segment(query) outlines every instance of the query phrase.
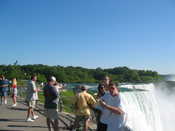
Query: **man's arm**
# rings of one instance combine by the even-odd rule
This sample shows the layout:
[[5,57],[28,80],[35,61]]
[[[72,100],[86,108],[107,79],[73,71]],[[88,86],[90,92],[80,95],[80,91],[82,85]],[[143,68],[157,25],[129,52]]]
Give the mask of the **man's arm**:
[[3,84],[2,87],[8,87],[8,84]]
[[64,87],[62,85],[58,83],[56,86],[58,89],[62,89]]
[[116,114],[121,115],[125,114],[124,113],[124,112],[121,108],[117,107],[111,106],[107,104],[103,101],[100,101],[100,103],[102,106]]

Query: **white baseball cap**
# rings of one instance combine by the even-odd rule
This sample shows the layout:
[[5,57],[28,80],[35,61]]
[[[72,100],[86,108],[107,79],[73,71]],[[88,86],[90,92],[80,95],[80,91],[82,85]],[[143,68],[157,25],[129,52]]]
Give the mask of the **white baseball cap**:
[[52,81],[56,81],[56,78],[53,76],[51,76],[50,80]]

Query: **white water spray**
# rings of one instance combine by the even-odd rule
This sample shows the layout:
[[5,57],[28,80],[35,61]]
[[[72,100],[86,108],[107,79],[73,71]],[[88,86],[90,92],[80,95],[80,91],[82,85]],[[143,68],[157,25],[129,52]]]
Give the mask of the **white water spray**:
[[165,131],[175,131],[175,116],[174,118],[175,114],[175,88],[173,87],[166,87],[168,86],[164,83],[160,83],[156,89],[156,94],[158,98],[159,107],[161,116],[162,123],[163,129]]
[[158,103],[157,100],[155,93],[155,89],[153,84],[143,84],[141,85],[123,85],[120,87],[130,88],[135,91],[127,92],[121,92],[122,107],[127,114],[127,120],[126,125],[127,125],[134,131],[162,131],[162,125],[161,120]]

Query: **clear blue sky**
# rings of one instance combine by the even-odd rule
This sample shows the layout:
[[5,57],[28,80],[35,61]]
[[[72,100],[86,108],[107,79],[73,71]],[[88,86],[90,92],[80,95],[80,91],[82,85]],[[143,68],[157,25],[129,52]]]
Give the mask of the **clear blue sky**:
[[1,47],[0,64],[13,64],[17,59],[20,64],[43,64],[69,66],[81,66],[89,68],[97,68],[95,67],[109,68],[119,66],[127,66],[136,69],[149,69],[158,71],[160,73],[175,73],[175,9],[175,2],[172,0],[0,0],[0,43]]

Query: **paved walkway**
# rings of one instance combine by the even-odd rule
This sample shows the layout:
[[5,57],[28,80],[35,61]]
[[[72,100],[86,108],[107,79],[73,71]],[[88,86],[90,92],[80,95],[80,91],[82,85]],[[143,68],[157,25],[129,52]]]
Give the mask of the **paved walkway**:
[[[7,105],[0,105],[0,131],[48,131],[46,124],[46,122],[45,118],[43,114],[43,105],[39,105],[36,113],[39,117],[38,119],[33,122],[27,122],[25,121],[26,117],[27,107],[23,101],[22,100],[18,101],[18,103],[17,107],[11,107],[12,103],[12,101],[10,98]],[[60,131],[69,131],[68,128],[73,122],[74,120],[74,116],[71,115],[66,113],[59,113],[60,118],[59,119],[59,127]],[[91,123],[93,129],[94,128],[95,128],[93,123],[92,125]]]
[[[46,124],[46,121],[44,116],[43,115],[43,110],[41,109],[38,110],[38,112],[36,112],[39,117],[38,119],[33,122],[25,122],[26,117],[27,107],[23,101],[19,101],[17,107],[12,108],[11,106],[12,104],[10,99],[9,102],[7,105],[0,105],[0,131],[48,131]],[[68,131],[67,128],[73,121],[74,117],[70,115],[65,113],[60,113],[59,126],[61,131]]]

